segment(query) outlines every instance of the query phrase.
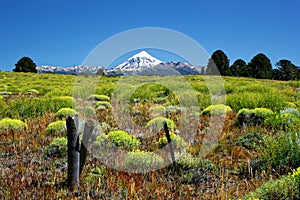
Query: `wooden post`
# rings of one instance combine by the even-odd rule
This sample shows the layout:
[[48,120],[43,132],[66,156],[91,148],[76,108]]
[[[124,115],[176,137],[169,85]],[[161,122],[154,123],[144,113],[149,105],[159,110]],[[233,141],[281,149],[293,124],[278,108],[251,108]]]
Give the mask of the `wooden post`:
[[79,177],[82,172],[85,162],[87,154],[87,150],[89,142],[89,140],[91,136],[93,131],[93,127],[87,124],[87,122],[86,121],[83,134],[82,139],[80,150],[80,166]]
[[171,139],[169,131],[167,124],[166,120],[165,122],[164,120],[164,131],[165,131],[168,143],[170,146],[170,152],[173,164],[175,161],[175,159],[173,147],[171,141]]
[[67,132],[67,136],[68,144],[67,142],[68,150],[68,159],[67,163],[68,171],[68,178],[67,182],[69,187],[73,188],[79,186],[79,161],[80,157],[79,148],[79,132],[76,127],[75,122],[76,119],[77,125],[78,128],[78,119],[77,121],[78,115],[75,119],[70,116],[66,118]]

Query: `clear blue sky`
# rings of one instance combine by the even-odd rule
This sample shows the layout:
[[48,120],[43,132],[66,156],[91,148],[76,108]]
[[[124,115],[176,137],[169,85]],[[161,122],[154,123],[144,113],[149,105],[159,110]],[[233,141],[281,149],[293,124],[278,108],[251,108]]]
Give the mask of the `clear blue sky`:
[[279,59],[288,59],[298,66],[300,65],[300,0],[252,0],[247,1],[237,0],[233,1],[227,0],[212,1],[192,0],[146,0],[118,0],[79,0],[0,0],[0,70],[5,71],[10,71],[14,68],[14,64],[23,56],[28,56],[34,60],[37,65],[57,65],[62,66],[79,65],[96,45],[115,34],[134,28],[145,27],[162,27],[172,29],[184,33],[197,41],[211,54],[218,49],[223,50],[229,58],[231,65],[236,59],[241,58],[248,62],[258,53],[263,53],[269,57],[274,65]]

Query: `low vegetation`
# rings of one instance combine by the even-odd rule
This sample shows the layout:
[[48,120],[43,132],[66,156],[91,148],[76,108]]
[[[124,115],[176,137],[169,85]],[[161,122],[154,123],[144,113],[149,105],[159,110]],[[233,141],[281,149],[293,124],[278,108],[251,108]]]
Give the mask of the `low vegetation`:
[[[185,77],[195,91],[199,106],[187,114],[187,109],[180,104],[177,94],[164,86],[151,83],[153,77],[144,78],[145,84],[130,95],[126,105],[112,107],[120,102],[114,102],[115,86],[123,77],[101,77],[97,83],[97,87],[87,101],[88,106],[83,108],[78,104],[79,98],[73,97],[74,87],[80,90],[83,83],[91,83],[92,78],[88,76],[24,73],[6,73],[0,72],[0,199],[160,199],[299,199],[300,135],[300,102],[300,81],[281,81],[244,78],[224,77],[226,96],[226,102],[216,102],[212,105],[210,93],[202,76],[189,76]],[[65,116],[80,115],[80,120],[96,118],[99,123],[92,135],[91,150],[80,178],[80,186],[75,192],[66,187],[67,167],[66,161],[67,139]],[[166,161],[170,160],[168,140],[163,129],[164,120],[168,125],[175,155],[178,159],[172,164],[165,166]],[[110,160],[120,164],[124,170],[117,170],[101,161]],[[120,109],[126,117],[118,123],[113,113]],[[219,119],[225,121],[218,137],[214,137],[215,128],[219,126]],[[217,140],[206,155],[201,155],[210,140]],[[192,128],[187,119],[197,120],[197,127]],[[113,152],[121,148],[122,157],[115,158]],[[167,152],[157,151],[164,146]],[[134,87],[129,82],[127,88]],[[186,134],[192,129],[192,135]],[[211,115],[215,117],[213,122]]]

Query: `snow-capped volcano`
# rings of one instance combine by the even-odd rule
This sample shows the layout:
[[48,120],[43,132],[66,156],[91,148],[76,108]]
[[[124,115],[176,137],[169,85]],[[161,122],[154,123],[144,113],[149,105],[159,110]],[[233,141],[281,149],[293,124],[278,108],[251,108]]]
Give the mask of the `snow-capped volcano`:
[[152,56],[148,53],[146,51],[142,51],[138,53],[131,57],[127,60],[112,69],[123,70],[133,69],[135,70],[139,69],[152,68],[158,65],[163,62]]
[[122,63],[115,67],[110,69],[104,67],[80,66],[73,66],[64,68],[53,66],[43,66],[37,67],[38,73],[49,73],[72,74],[96,74],[97,71],[101,69],[103,74],[110,76],[120,76],[143,75],[179,75],[200,74],[204,67],[199,66],[195,66],[186,62],[164,62],[154,57],[145,51],[141,51],[128,59]]

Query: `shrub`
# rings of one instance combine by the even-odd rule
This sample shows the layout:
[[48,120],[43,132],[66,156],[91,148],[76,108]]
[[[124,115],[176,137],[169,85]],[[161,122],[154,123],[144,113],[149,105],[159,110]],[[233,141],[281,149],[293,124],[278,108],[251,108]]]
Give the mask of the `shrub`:
[[116,131],[113,131],[108,133],[107,138],[117,146],[117,147],[122,148],[128,150],[133,150],[139,148],[139,147],[141,144],[141,142],[135,137],[131,135],[124,131],[120,130]]
[[61,109],[57,111],[54,115],[56,117],[62,118],[65,117],[71,116],[75,116],[77,113],[74,109],[70,108],[61,108]]
[[158,117],[154,118],[148,122],[147,121],[146,127],[149,128],[152,133],[154,132],[158,132],[164,128],[163,125],[164,120],[166,122],[169,129],[170,130],[174,130],[175,128],[175,123],[171,120],[167,118],[163,117]]
[[273,111],[269,109],[265,108],[261,108],[249,109],[245,108],[240,110],[239,111],[236,118],[238,120],[236,120],[239,125],[258,125],[263,124],[265,119],[273,115]]
[[146,172],[154,170],[158,168],[164,161],[162,157],[158,155],[153,152],[142,151],[140,150],[134,150],[136,151],[128,152],[126,155],[124,159],[124,166],[126,169],[127,170],[135,172]]
[[190,154],[187,154],[178,160],[177,159],[176,163],[179,168],[179,170],[175,170],[180,173],[180,177],[186,182],[189,184],[197,184],[197,185],[205,183],[207,179],[212,179],[218,175],[218,169],[215,164],[211,161],[206,159],[203,159],[199,157],[195,157]]
[[26,123],[25,123],[22,121],[18,119],[5,118],[1,120],[0,121],[0,130],[3,131],[20,131],[26,129],[27,127]]
[[211,105],[204,109],[201,113],[203,115],[222,115],[226,114],[231,111],[233,110],[230,107],[223,104],[218,104],[216,105]]
[[109,102],[110,101],[110,97],[106,95],[93,94],[88,97],[89,100],[100,101],[105,101]]
[[60,97],[56,97],[54,98],[60,99],[60,100],[69,102],[74,104],[76,101],[74,97],[70,96],[58,96]]
[[274,137],[275,138],[269,137],[265,137],[266,148],[263,149],[263,153],[260,157],[261,169],[266,171],[267,172],[272,173],[270,172],[276,171],[282,174],[288,171],[293,168],[300,166],[300,149],[298,143],[298,139],[297,134],[292,133],[290,134],[280,134]]
[[[185,147],[187,147],[187,143],[178,135],[177,136],[174,132],[170,132],[170,137],[172,141],[173,146],[174,144],[173,148],[179,150]],[[168,142],[166,135],[165,137],[165,134],[162,138],[161,136],[157,142],[158,146],[161,148],[169,143]]]
[[271,109],[275,111],[278,111],[286,107],[286,96],[285,96],[280,93],[276,92],[272,93],[256,92],[245,92],[241,93],[236,93],[227,95],[226,99],[228,104],[233,110],[237,111],[244,108],[247,108],[251,109],[258,108],[262,107]]
[[293,173],[287,176],[284,176],[277,180],[273,180],[266,182],[261,186],[254,191],[248,194],[244,199],[250,200],[251,199],[299,199],[300,197],[300,168],[296,169],[298,170],[293,170]]
[[46,154],[50,156],[64,157],[67,153],[67,139],[64,137],[57,137],[59,138],[54,138],[53,140],[46,149]]
[[52,134],[56,135],[57,134],[61,135],[65,133],[66,133],[66,121],[62,120],[54,122],[53,122],[48,125],[46,129],[46,133],[51,134]]
[[24,119],[25,118],[30,118],[34,117],[41,116],[46,113],[51,112],[55,112],[60,109],[63,108],[72,107],[73,103],[72,97],[64,98],[66,97],[54,97],[52,98],[19,98],[15,99],[8,104],[8,109],[5,110],[5,116],[9,117],[13,117],[12,116]]
[[212,171],[216,173],[218,172],[218,170],[216,166],[212,161],[205,159],[203,159],[199,157],[195,157],[189,154],[188,154],[175,161],[184,169],[188,169],[199,168],[199,167],[207,169]]
[[263,135],[261,135],[257,133],[248,133],[244,135],[237,138],[237,145],[239,145],[245,147],[247,149],[256,149],[258,147],[265,146],[265,142],[262,136]]
[[277,114],[270,117],[266,119],[266,125],[270,126],[272,128],[277,131],[286,131],[291,132],[296,131],[300,129],[300,118],[296,114],[290,113],[285,113],[283,114]]
[[160,105],[156,105],[152,107],[149,109],[149,115],[151,118],[160,117],[164,117],[166,114],[166,108],[164,106]]
[[105,106],[107,108],[111,108],[111,106],[110,102],[104,101],[98,101],[95,103],[95,107],[98,108],[100,106]]

